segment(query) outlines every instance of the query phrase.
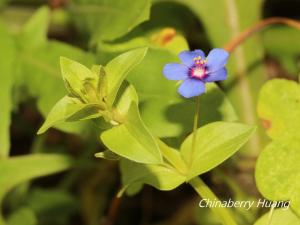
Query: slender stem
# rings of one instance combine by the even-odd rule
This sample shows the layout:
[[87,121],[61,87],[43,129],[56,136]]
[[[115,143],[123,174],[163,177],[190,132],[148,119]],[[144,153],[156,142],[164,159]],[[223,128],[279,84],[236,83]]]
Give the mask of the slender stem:
[[[195,177],[189,181],[189,183],[202,198],[203,199],[208,203],[212,201],[219,201],[217,197],[203,181],[199,177]],[[222,222],[223,225],[237,225],[230,212],[227,208],[217,207],[211,207],[211,210],[219,217]],[[209,204],[208,204],[209,206],[211,205]]]
[[[207,200],[214,201],[218,200],[217,196],[213,193],[210,189],[199,177],[195,177],[189,181],[189,183],[203,199]],[[199,95],[196,99],[196,106],[194,118],[193,129],[193,136],[191,148],[190,161],[188,162],[192,162],[194,153],[195,152],[197,136],[197,132],[199,117],[200,107],[200,98]],[[212,207],[211,209],[215,214],[219,216],[221,220],[224,225],[237,225],[236,223],[230,214],[228,210],[229,209],[218,207]]]
[[269,213],[268,221],[267,225],[271,225],[274,212],[274,210],[276,206],[273,204],[272,205],[271,209]]
[[119,209],[121,201],[121,197],[117,196],[119,195],[117,193],[113,198],[110,204],[108,212],[107,218],[105,222],[105,225],[113,225],[115,223]]
[[300,30],[300,22],[296,20],[288,19],[290,18],[278,17],[272,17],[260,21],[247,29],[241,33],[236,37],[230,41],[227,45],[223,48],[229,52],[230,52],[234,51],[236,48],[238,46],[252,35],[255,33],[260,31],[270,25],[277,24],[281,24],[290,26]]
[[[190,158],[189,162],[192,162],[194,155],[196,145],[197,135],[197,131],[199,118],[200,106],[200,96],[197,96],[196,99],[196,107],[194,116],[193,129],[192,147],[191,151]],[[191,164],[192,163],[188,164],[191,165]]]

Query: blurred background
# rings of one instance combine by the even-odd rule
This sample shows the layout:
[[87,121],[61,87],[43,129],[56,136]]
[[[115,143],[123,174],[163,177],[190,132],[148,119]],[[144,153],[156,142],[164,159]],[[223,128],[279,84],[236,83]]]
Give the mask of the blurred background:
[[[36,133],[50,109],[66,92],[63,86],[59,68],[59,57],[64,56],[74,59],[88,66],[99,64],[105,65],[111,58],[129,49],[146,45],[150,46],[150,53],[134,73],[144,72],[146,77],[161,76],[161,71],[164,64],[175,60],[179,50],[200,48],[207,51],[213,47],[222,47],[240,32],[261,19],[277,16],[300,19],[300,0],[253,0],[249,1],[231,0],[175,0],[171,1],[155,0],[72,0],[0,0],[0,199],[2,206],[2,224],[17,225],[146,225],[150,224],[165,225],[209,225],[220,224],[208,209],[198,209],[198,197],[190,187],[183,185],[173,191],[161,192],[147,185],[135,196],[123,196],[120,200],[115,197],[121,186],[120,173],[117,162],[94,158],[94,154],[106,148],[99,142],[97,128],[87,122],[75,123],[66,123],[39,136]],[[219,85],[229,98],[241,121],[253,124],[261,122],[256,118],[256,103],[259,90],[266,80],[276,77],[296,80],[299,73],[300,31],[285,26],[273,26],[250,38],[238,51],[233,53],[229,68],[231,75],[229,80]],[[255,199],[260,196],[256,188],[253,176],[255,161],[267,139],[262,128],[239,156],[228,161],[215,170],[202,176],[220,198]],[[252,224],[264,211],[260,209],[243,210],[235,209],[240,224]],[[173,137],[177,135],[177,127],[168,127],[175,135],[165,135],[162,128],[158,125],[153,127],[154,133],[163,138],[171,145],[178,146],[180,142]],[[145,123],[155,119],[146,116],[153,112],[145,113]],[[146,89],[153,89],[154,81],[146,85]],[[237,78],[241,74],[246,74],[244,82]],[[218,119],[232,117],[229,112]],[[162,94],[163,90],[153,90]],[[133,82],[139,83],[130,75]],[[160,117],[156,120],[163,124]],[[140,98],[146,102],[146,96]],[[158,111],[163,109],[157,106]]]

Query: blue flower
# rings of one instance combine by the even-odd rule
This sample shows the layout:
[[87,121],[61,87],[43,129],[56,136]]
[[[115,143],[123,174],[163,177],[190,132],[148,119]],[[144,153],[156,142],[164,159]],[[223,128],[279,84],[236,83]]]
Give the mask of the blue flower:
[[181,64],[177,63],[172,63],[166,64],[163,70],[163,73],[166,78],[170,80],[181,80],[183,81],[178,90],[181,95],[186,98],[190,98],[196,96],[198,96],[205,92],[205,83],[225,80],[227,77],[227,71],[225,67],[224,67],[227,62],[229,54],[226,50],[216,48],[210,51],[206,58],[204,52],[200,50],[188,51],[184,51],[179,54],[179,57],[181,61]]

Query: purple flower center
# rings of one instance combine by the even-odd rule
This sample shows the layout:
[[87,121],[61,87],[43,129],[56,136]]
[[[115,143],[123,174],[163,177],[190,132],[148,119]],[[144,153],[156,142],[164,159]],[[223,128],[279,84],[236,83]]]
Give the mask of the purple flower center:
[[191,78],[194,78],[202,80],[208,76],[207,69],[207,60],[202,60],[202,57],[200,56],[193,58],[194,62],[194,64],[190,69],[189,74]]

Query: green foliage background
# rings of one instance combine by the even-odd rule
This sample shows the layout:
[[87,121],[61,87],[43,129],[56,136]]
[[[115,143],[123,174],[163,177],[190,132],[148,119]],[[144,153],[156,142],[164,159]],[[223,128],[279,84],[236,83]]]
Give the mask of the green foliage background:
[[[131,197],[123,197],[118,214],[114,216],[115,224],[200,224],[218,224],[218,220],[209,212],[199,209],[193,191],[184,184],[170,192],[161,193],[151,187],[147,186],[141,190],[141,184],[157,183],[157,188],[168,190],[183,183],[186,178],[167,179],[174,172],[162,167],[149,165],[141,166],[129,160],[121,159],[119,171],[118,163],[95,158],[94,153],[107,150],[99,138],[103,124],[94,124],[87,121],[55,123],[55,128],[40,136],[35,135],[53,106],[67,93],[62,79],[59,61],[61,56],[77,61],[89,68],[95,64],[105,65],[118,55],[136,48],[148,47],[147,54],[141,52],[132,63],[128,62],[119,68],[112,62],[108,68],[109,73],[120,75],[131,69],[126,78],[136,91],[133,95],[129,85],[129,94],[139,106],[133,105],[127,108],[138,115],[131,120],[140,126],[138,135],[152,134],[160,138],[172,148],[187,152],[194,111],[194,100],[183,100],[177,93],[177,86],[162,76],[162,67],[169,62],[178,62],[177,55],[182,50],[200,48],[207,51],[214,47],[222,47],[243,30],[263,18],[273,16],[285,16],[298,19],[300,14],[294,11],[300,4],[291,0],[254,0],[250,1],[228,0],[139,0],[135,1],[123,0],[48,0],[0,0],[0,201],[1,207],[0,225],[48,225],[105,224],[112,200],[120,187],[138,180],[127,192],[133,194],[140,190],[139,194]],[[211,158],[195,157],[192,166],[191,176],[205,173],[204,178],[222,199],[231,197],[237,200],[258,199],[261,195],[271,200],[292,200],[292,209],[287,211],[275,210],[272,225],[277,225],[281,221],[295,225],[300,224],[299,180],[299,102],[300,90],[298,80],[300,47],[299,42],[300,32],[289,27],[273,26],[250,38],[231,55],[229,65],[229,79],[223,83],[210,85],[206,94],[201,96],[199,127],[220,120],[228,122],[220,127],[225,131],[232,130],[230,138],[238,136],[230,123],[238,121],[251,125],[258,125],[259,129],[240,153],[211,171],[206,172],[225,160],[216,160],[223,155],[226,159],[238,149],[217,152],[228,147],[231,143],[223,144],[218,142],[219,133],[212,128],[202,128],[203,136],[207,133],[215,136],[215,149],[197,148],[197,157],[206,151],[215,153]],[[234,209],[234,214],[239,224],[266,224],[266,215],[255,222],[267,210],[257,209],[246,210]],[[131,139],[125,135],[130,126],[123,125],[117,129],[103,132],[101,138],[117,151],[122,148],[114,140],[121,132],[124,143]],[[152,145],[148,145],[134,161],[149,160],[145,157]],[[156,171],[157,177],[148,176],[149,172]],[[171,150],[160,142],[160,148]],[[199,136],[200,146],[206,142]],[[153,160],[160,160],[156,154]],[[262,120],[266,128],[260,125]]]

